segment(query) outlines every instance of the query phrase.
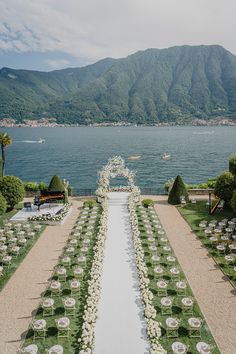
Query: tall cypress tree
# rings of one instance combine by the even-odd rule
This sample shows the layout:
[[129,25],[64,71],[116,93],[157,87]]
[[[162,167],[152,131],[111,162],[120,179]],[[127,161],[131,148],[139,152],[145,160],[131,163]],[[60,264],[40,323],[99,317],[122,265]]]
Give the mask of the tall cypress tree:
[[185,199],[188,203],[189,200],[188,193],[185,185],[181,177],[181,176],[178,175],[175,180],[171,189],[169,193],[168,199],[168,203],[173,205],[180,204],[181,202],[181,196],[185,197]]
[[55,175],[54,175],[51,180],[48,188],[48,191],[53,192],[64,192],[64,186],[62,181],[59,176]]

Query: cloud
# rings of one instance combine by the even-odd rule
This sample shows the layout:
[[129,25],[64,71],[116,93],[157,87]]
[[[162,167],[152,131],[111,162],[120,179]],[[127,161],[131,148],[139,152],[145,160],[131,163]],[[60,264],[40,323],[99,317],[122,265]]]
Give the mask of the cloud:
[[[0,50],[5,51],[30,52],[48,52],[59,51],[81,59],[85,62],[91,62],[107,56],[116,57],[122,57],[138,50],[153,47],[160,48],[184,44],[219,44],[236,53],[235,31],[236,27],[235,17],[236,9],[236,0],[102,0],[26,0],[22,1],[16,0],[0,0]],[[52,67],[57,63],[51,63]]]

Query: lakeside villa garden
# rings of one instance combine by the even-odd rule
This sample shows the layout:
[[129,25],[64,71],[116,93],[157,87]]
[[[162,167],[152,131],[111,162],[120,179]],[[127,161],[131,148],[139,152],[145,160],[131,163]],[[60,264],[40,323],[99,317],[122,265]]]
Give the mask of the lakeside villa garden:
[[[27,259],[29,251],[34,248],[48,228],[60,228],[69,220],[71,210],[75,216],[75,220],[71,227],[67,229],[67,236],[60,255],[51,271],[47,285],[41,294],[33,315],[22,337],[23,341],[18,344],[18,353],[29,353],[86,354],[97,353],[95,343],[99,343],[99,323],[103,323],[104,308],[99,305],[104,297],[104,275],[107,265],[106,245],[111,233],[119,232],[119,227],[124,224],[120,237],[130,238],[129,244],[131,249],[126,273],[119,274],[124,278],[129,276],[129,261],[132,265],[132,276],[129,281],[133,284],[137,280],[137,298],[130,299],[124,288],[119,284],[123,297],[127,296],[127,309],[118,309],[119,313],[128,310],[129,302],[134,303],[140,323],[140,338],[132,338],[132,328],[127,328],[127,349],[122,354],[145,354],[140,348],[143,344],[149,354],[182,353],[198,353],[203,354],[234,353],[229,350],[224,352],[220,337],[214,329],[210,317],[198,302],[199,295],[193,290],[177,254],[157,212],[156,198],[148,198],[140,196],[140,189],[135,184],[135,173],[129,170],[120,156],[114,156],[100,172],[96,194],[96,199],[82,201],[81,207],[75,210],[73,206],[73,198],[69,199],[70,190],[68,182],[63,183],[58,176],[54,176],[47,187],[45,184],[33,203],[28,201],[21,205],[24,195],[24,183],[14,176],[2,176],[0,182],[0,289],[4,290],[17,274],[18,266]],[[234,293],[236,284],[236,155],[229,160],[229,170],[220,175],[210,187],[214,187],[216,198],[211,194],[202,199],[189,195],[185,184],[180,176],[168,184],[168,208],[176,208],[188,223],[215,264],[225,274],[224,283],[230,282]],[[118,314],[109,327],[103,329],[107,336],[107,352],[112,353],[112,345],[126,340],[118,335],[108,338],[119,318]],[[120,176],[127,180],[127,186],[110,187],[110,180]],[[121,218],[114,223],[111,218],[112,209]],[[23,211],[26,218],[19,222],[15,216]],[[106,291],[116,283],[115,277],[105,287]],[[136,344],[136,352],[129,352],[129,345]],[[114,309],[117,303],[115,298],[111,298]],[[122,197],[121,201],[115,198],[119,193]],[[122,258],[114,248],[114,255]],[[176,238],[181,230],[176,228]],[[141,328],[144,328],[145,335],[141,335]],[[122,252],[128,253],[125,245]],[[118,323],[120,327],[126,323]]]

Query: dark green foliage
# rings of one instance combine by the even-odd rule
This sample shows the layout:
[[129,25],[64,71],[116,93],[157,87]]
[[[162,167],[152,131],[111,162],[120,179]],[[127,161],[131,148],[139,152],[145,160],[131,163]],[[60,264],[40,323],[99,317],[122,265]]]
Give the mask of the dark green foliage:
[[236,188],[233,192],[232,197],[230,203],[231,206],[234,212],[236,212]]
[[216,178],[210,178],[212,179],[208,179],[207,184],[208,188],[210,188],[214,189],[216,184]]
[[0,215],[4,214],[6,212],[7,208],[7,204],[6,200],[0,192]]
[[34,182],[25,182],[24,185],[25,191],[38,191],[39,189],[38,183]]
[[142,205],[146,208],[150,207],[148,206],[153,206],[154,205],[154,201],[150,199],[146,199],[142,200]]
[[35,192],[34,191],[46,190],[48,189],[48,185],[46,183],[42,182],[36,183],[38,182],[26,182],[24,183],[25,191],[31,191]]
[[236,182],[235,177],[231,172],[227,171],[226,171],[223,173],[217,178],[214,192],[216,196],[222,199],[227,203],[229,203],[232,197],[233,191],[236,187]]
[[236,178],[236,154],[232,156],[231,157],[229,161],[229,170]]
[[14,176],[5,176],[2,178],[0,178],[0,191],[5,199],[6,199],[7,205],[9,209],[13,209],[16,204],[23,200],[25,192],[23,182],[18,178]]
[[73,194],[73,189],[69,184],[68,189],[68,196],[72,196]]
[[153,124],[161,122],[176,122],[180,124],[190,122],[195,118],[205,118],[222,116],[234,118],[236,113],[236,57],[222,47],[215,45],[210,46],[182,46],[163,49],[150,49],[138,52],[123,59],[104,59],[92,65],[80,68],[75,68],[53,71],[48,73],[24,70],[15,70],[7,68],[0,69],[0,118],[14,118],[20,121],[30,117],[34,119],[54,117],[58,123],[73,123],[86,124],[105,121],[127,121],[140,124]]
[[90,199],[92,200],[88,200],[84,202],[84,207],[89,207],[91,209],[97,204],[96,200]]
[[43,190],[48,190],[48,185],[44,182],[39,182],[38,184],[38,188],[40,191]]
[[181,203],[181,198],[182,196],[186,198],[184,199],[187,201],[189,200],[188,195],[188,193],[185,185],[181,177],[178,175],[175,180],[171,189],[169,193],[168,199],[168,203],[171,204],[176,205]]
[[62,181],[59,176],[55,175],[54,175],[51,180],[49,184],[48,191],[53,192],[64,192],[64,186]]

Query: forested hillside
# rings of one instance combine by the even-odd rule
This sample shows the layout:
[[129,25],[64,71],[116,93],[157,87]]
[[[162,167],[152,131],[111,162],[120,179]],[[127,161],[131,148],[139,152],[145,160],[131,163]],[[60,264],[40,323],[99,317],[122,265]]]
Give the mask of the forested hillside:
[[0,119],[11,118],[21,121],[25,119],[56,118],[58,123],[74,123],[87,124],[95,122],[103,122],[126,121],[134,123],[149,124],[174,121],[183,122],[198,118],[208,119],[217,116],[236,118],[236,56],[219,46],[213,45],[211,46],[182,46],[165,49],[150,49],[138,52],[123,59],[104,59],[92,65],[80,68],[71,68],[49,72],[42,72],[4,68],[0,70]]

